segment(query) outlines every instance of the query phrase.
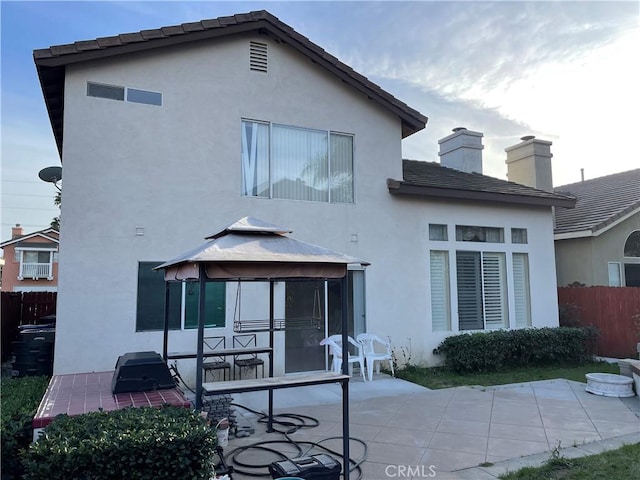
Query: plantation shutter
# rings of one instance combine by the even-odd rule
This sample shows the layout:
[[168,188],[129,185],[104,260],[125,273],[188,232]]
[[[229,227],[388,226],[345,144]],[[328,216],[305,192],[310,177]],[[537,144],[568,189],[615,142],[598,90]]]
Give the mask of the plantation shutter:
[[483,329],[483,312],[481,271],[480,256],[480,252],[461,251],[457,251],[456,256],[457,289],[458,297],[458,309],[459,329],[464,330]]
[[513,281],[515,312],[515,326],[518,328],[529,326],[531,325],[530,287],[529,282],[528,254],[524,253],[513,253]]
[[484,307],[485,325],[487,329],[507,327],[508,310],[505,268],[505,257],[503,253],[489,252],[484,252],[482,260],[482,273],[484,288]]
[[449,284],[448,261],[448,252],[444,251],[430,251],[430,258],[431,299],[432,327],[432,331],[446,331],[451,330],[450,321],[450,301]]

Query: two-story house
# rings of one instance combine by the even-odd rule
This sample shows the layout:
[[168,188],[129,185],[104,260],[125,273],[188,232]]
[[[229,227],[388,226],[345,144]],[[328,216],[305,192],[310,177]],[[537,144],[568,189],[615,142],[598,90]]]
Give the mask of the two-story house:
[[[482,134],[462,128],[441,141],[441,165],[402,160],[402,140],[426,127],[426,118],[267,12],[261,11],[56,46],[34,51],[34,58],[64,171],[60,277],[57,316],[55,373],[112,369],[118,356],[130,351],[161,350],[165,282],[154,267],[197,245],[207,236],[246,216],[291,229],[290,236],[371,262],[367,269],[354,265],[349,272],[350,333],[368,331],[390,337],[395,348],[411,348],[411,362],[437,362],[431,351],[448,335],[464,331],[558,325],[553,242],[552,206],[573,206],[568,197],[481,175]],[[336,321],[337,288],[330,282],[277,282],[275,292],[277,316],[291,319],[305,315],[320,319],[314,332],[276,331],[275,374],[325,369],[327,361],[318,340],[331,332]],[[205,334],[232,337],[237,318],[266,318],[268,306],[265,284],[243,285],[241,309],[237,284],[212,284]],[[194,285],[186,281],[173,292],[172,349],[182,351],[196,348]],[[303,349],[309,353],[301,358],[286,353]]]
[[22,226],[18,224],[12,228],[12,239],[0,243],[4,253],[5,264],[2,269],[2,291],[24,292],[47,291],[57,291],[58,273],[58,256],[59,234],[57,230],[50,228],[31,233],[25,234]]

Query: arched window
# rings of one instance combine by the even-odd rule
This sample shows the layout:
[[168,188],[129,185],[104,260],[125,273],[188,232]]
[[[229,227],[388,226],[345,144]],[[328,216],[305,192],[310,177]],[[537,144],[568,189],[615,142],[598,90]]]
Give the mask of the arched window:
[[625,243],[624,250],[624,257],[640,257],[640,230],[631,233],[627,239]]

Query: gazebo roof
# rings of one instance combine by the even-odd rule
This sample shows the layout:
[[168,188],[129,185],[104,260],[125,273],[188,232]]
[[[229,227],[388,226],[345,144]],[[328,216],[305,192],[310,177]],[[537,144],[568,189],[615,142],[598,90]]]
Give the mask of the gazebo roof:
[[314,278],[339,278],[345,276],[347,264],[369,265],[369,263],[357,258],[289,237],[291,230],[250,217],[244,217],[215,234],[206,237],[209,241],[157,267],[165,270],[165,280],[174,280],[199,279],[199,265],[204,263],[207,279],[231,279]]

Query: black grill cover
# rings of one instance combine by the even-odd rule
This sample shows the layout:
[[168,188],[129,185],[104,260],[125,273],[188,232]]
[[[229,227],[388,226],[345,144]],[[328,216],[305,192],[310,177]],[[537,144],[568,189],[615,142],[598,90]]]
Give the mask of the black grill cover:
[[151,391],[162,389],[170,389],[176,386],[168,367],[159,353],[151,351],[146,352],[137,352],[127,353],[119,357],[116,366],[112,381],[112,391],[114,394],[119,393]]
[[278,479],[284,477],[292,477],[301,478],[305,480],[339,480],[342,467],[334,458],[326,454],[317,454],[307,457],[301,457],[275,462],[269,465],[269,471],[273,479]]

